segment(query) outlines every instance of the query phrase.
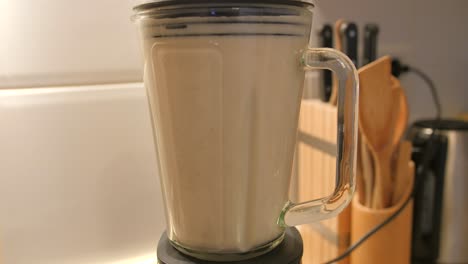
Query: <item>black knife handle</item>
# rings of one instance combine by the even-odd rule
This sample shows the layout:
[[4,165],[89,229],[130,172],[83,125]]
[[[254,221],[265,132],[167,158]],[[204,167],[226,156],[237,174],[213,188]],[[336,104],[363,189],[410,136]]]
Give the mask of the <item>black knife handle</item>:
[[343,46],[343,50],[346,54],[352,61],[357,68],[358,66],[358,28],[356,24],[354,23],[344,23],[341,29],[341,33]]
[[325,24],[322,28],[320,32],[320,37],[322,41],[321,46],[331,48],[333,45],[333,27],[329,24]]
[[[324,47],[332,48],[333,46],[333,27],[329,24],[325,24],[321,30],[320,32],[321,46]],[[323,80],[324,102],[328,102],[331,96],[332,92],[332,72],[328,70],[324,70],[322,75]]]
[[363,61],[364,65],[365,65],[373,61],[377,58],[377,39],[379,31],[379,29],[378,25],[374,24],[366,24],[364,30],[364,56]]

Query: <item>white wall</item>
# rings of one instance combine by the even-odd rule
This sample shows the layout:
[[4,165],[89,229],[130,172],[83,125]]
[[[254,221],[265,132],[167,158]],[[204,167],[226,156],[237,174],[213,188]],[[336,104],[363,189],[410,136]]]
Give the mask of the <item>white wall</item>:
[[130,22],[131,8],[130,0],[119,1],[111,0],[83,0],[79,1],[65,0],[0,0],[0,88],[49,86],[66,85],[126,82],[141,81],[140,51],[135,26]]
[[[128,82],[141,80],[140,50],[135,26],[130,22],[131,6],[136,0],[117,1],[113,0],[84,0],[80,1],[62,0],[0,0],[0,88],[49,86],[55,85]],[[410,64],[421,68],[433,78],[440,92],[445,115],[456,115],[463,111],[468,112],[468,103],[464,102],[468,95],[467,85],[468,75],[464,73],[468,67],[468,37],[464,33],[468,24],[468,0],[394,0],[390,1],[378,0],[316,0],[316,14],[314,23],[316,30],[324,21],[331,22],[339,18],[351,19],[361,26],[366,22],[376,22],[381,26],[379,55],[388,54],[397,55]],[[408,93],[413,119],[433,115],[433,108],[428,91],[424,83],[412,74],[403,78],[403,84]]]
[[[379,55],[395,55],[399,57],[405,62],[426,72],[434,81],[439,91],[445,116],[452,116],[468,111],[468,49],[468,37],[465,30],[468,25],[468,1],[464,0],[394,0],[390,1],[378,0],[316,0],[315,28],[318,29],[323,22],[333,22],[340,18],[355,21],[362,28],[366,22],[374,22],[380,24]],[[407,92],[411,110],[411,119],[433,116],[435,112],[428,88],[416,75],[410,74],[402,78],[402,84]]]

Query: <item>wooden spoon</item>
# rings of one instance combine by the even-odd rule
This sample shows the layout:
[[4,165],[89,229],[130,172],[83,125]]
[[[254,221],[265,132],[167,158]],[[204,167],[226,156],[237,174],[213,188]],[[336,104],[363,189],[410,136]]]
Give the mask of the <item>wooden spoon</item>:
[[357,153],[358,153],[356,165],[356,194],[358,195],[358,199],[360,203],[360,204],[365,205],[365,202],[366,184],[364,180],[363,173],[363,169],[362,162],[360,158],[361,148],[361,140],[362,140],[359,134],[358,135],[358,142],[357,146],[358,148]]
[[391,158],[393,151],[393,135],[398,111],[394,111],[398,108],[399,99],[398,101],[399,94],[391,88],[391,57],[385,56],[359,69],[360,91],[359,127],[363,138],[368,142],[369,149],[375,158],[376,175],[374,181],[374,188],[372,202],[372,207],[378,209],[384,208],[391,205],[392,182],[390,173],[391,167]]
[[392,205],[397,204],[403,196],[407,188],[409,181],[408,169],[408,165],[411,160],[411,156],[412,146],[411,142],[407,141],[403,141],[400,145],[398,150],[398,154],[396,168],[394,175],[394,189],[392,197]]
[[359,150],[359,154],[358,158],[360,159],[361,165],[361,177],[363,182],[363,187],[364,195],[362,204],[367,207],[371,207],[372,203],[374,183],[375,172],[374,167],[374,163],[373,158],[369,150],[368,144],[365,138],[361,134],[359,145],[360,149]]
[[398,114],[395,126],[395,131],[394,131],[392,143],[395,150],[400,142],[407,127],[409,115],[409,109],[406,95],[401,85],[399,80],[395,77],[391,76],[392,89],[395,90],[398,95],[399,99],[399,103]]

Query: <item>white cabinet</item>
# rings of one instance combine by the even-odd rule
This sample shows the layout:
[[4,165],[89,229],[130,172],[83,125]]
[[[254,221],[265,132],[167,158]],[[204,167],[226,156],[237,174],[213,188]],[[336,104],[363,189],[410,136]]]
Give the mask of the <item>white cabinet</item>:
[[158,240],[164,229],[165,223],[152,134],[145,93],[141,84],[123,84],[117,85],[35,89],[0,90],[0,197],[0,264],[85,264],[89,263],[110,264],[139,264],[154,259]]

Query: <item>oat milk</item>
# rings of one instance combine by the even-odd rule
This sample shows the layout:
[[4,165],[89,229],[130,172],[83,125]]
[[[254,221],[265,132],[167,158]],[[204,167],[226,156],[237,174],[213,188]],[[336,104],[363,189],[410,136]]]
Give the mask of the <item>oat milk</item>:
[[[283,231],[276,223],[283,207],[288,199],[288,190],[304,74],[300,61],[301,52],[307,47],[308,39],[307,27],[301,25],[297,18],[276,18],[286,22],[282,25],[268,23],[259,25],[220,23],[192,24],[189,17],[180,22],[170,20],[173,26],[148,24],[143,31],[145,38],[145,78],[152,115],[156,145],[158,152],[163,195],[165,199],[169,238],[185,247],[210,252],[246,252],[280,237]],[[253,21],[259,18],[249,17]]]

